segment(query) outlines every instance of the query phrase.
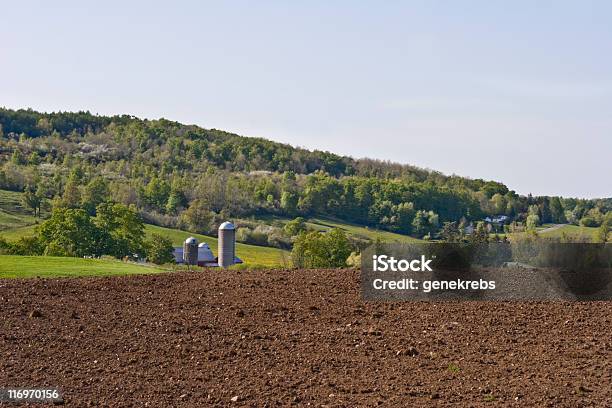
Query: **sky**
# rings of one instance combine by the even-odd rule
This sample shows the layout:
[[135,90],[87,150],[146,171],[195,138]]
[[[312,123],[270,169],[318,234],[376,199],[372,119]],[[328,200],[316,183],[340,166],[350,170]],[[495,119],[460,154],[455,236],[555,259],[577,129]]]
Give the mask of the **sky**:
[[368,1],[210,1],[24,1],[3,3],[0,16],[0,106],[48,111],[88,110],[99,114],[129,114],[152,119],[160,117],[355,157],[368,157],[410,164],[451,174],[501,181],[520,194],[549,195],[590,198],[612,197],[612,1]]

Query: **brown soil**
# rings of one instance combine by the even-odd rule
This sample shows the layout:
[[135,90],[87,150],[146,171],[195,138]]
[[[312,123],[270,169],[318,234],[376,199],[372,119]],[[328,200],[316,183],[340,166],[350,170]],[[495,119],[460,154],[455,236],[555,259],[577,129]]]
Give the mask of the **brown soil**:
[[557,407],[612,406],[612,302],[572,303],[505,302],[365,303],[360,299],[358,271],[217,271],[113,278],[0,280],[0,387],[60,386],[68,406],[288,406],[435,406],[455,404],[461,406],[546,406]]

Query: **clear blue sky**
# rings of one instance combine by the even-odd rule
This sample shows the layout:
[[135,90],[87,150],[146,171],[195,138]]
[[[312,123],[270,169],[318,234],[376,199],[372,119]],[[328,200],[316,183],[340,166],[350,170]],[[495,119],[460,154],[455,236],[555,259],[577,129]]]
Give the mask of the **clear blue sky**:
[[12,108],[31,107],[40,111],[85,110],[102,114],[128,113],[147,118],[161,117],[353,156],[386,159],[477,178],[496,179],[521,193],[590,197],[612,196],[612,1],[571,1],[463,1],[377,2],[339,1],[215,2],[45,1],[5,2],[0,13],[0,105]]

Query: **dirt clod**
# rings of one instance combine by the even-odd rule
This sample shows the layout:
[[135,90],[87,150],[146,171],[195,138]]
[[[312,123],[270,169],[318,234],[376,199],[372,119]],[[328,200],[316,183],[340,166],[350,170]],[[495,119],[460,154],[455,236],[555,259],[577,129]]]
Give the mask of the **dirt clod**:
[[406,354],[409,356],[417,356],[419,354],[418,350],[414,347],[410,347],[406,350]]

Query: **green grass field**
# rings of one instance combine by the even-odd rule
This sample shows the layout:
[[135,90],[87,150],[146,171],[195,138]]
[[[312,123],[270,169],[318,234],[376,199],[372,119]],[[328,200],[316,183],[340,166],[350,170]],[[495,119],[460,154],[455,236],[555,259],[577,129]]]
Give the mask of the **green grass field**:
[[42,277],[46,278],[67,277],[104,276],[138,274],[146,274],[166,272],[168,269],[147,265],[143,265],[112,260],[86,259],[62,257],[25,256],[0,255],[0,278],[23,278]]
[[[548,229],[555,226],[552,224],[545,224],[536,228],[536,231],[539,236],[543,238],[553,238],[558,239],[563,237],[564,235],[572,240],[576,240],[580,242],[598,242],[599,239],[598,234],[598,228],[592,227],[585,227],[568,224],[561,225],[551,230]],[[511,238],[513,234],[519,236],[525,233],[519,232],[507,235]],[[505,235],[500,233],[499,236],[502,237]],[[496,234],[490,234],[493,236]]]
[[542,237],[561,238],[564,234],[569,237],[576,239],[584,240],[588,240],[594,243],[597,239],[598,228],[577,226],[567,224],[569,225],[564,225],[551,231],[543,232],[538,232]]
[[[266,247],[236,243],[236,255],[243,260],[245,264],[274,267],[287,265],[289,258],[289,252],[281,250],[276,248]],[[181,246],[186,238],[192,236],[196,238],[201,242],[207,242],[213,253],[217,255],[217,238],[188,232],[151,225],[147,224],[146,229],[147,235],[157,233],[172,240],[174,246]]]

